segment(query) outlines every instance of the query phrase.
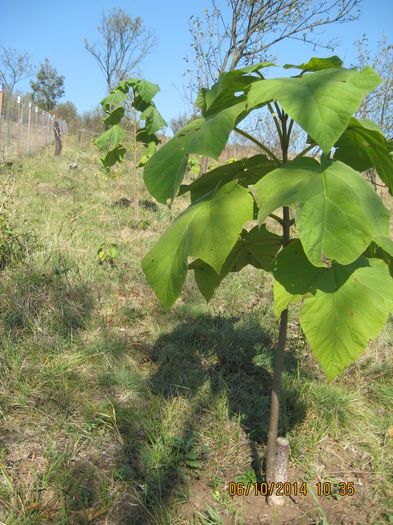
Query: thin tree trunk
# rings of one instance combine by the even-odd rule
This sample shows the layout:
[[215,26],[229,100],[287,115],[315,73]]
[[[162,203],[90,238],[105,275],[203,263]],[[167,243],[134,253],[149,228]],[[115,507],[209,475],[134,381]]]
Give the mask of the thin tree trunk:
[[[288,312],[288,308],[281,312],[277,347],[275,352],[270,415],[268,438],[266,457],[266,480],[269,485],[275,481],[276,461],[276,450],[278,431],[278,426],[280,411],[280,404],[281,382],[287,336]],[[280,117],[282,128],[282,136],[280,136],[283,164],[286,164],[288,160],[288,147],[289,143],[291,126],[287,129],[287,118],[289,117],[282,112]],[[282,224],[283,232],[283,247],[288,246],[290,239],[290,220],[288,207],[283,207],[283,220]]]

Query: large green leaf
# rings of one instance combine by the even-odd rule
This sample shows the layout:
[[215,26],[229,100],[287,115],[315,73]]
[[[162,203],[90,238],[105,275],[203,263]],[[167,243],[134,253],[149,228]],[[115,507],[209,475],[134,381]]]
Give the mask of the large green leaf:
[[189,207],[163,235],[152,249],[144,258],[142,262],[142,267],[148,281],[165,307],[169,308],[179,295],[186,276],[188,257],[199,258],[211,266],[218,275],[233,246],[237,241],[244,224],[253,217],[253,200],[248,190],[232,182],[222,187],[211,199],[203,201]]
[[322,58],[314,57],[310,59],[307,63],[303,63],[299,65],[286,64],[282,67],[285,69],[292,69],[290,68],[300,69],[304,72],[310,72],[314,71],[314,72],[326,69],[335,68],[341,68],[343,63],[341,59],[336,55],[326,58]]
[[269,172],[276,168],[276,164],[264,155],[256,155],[249,158],[245,158],[216,168],[204,174],[199,178],[190,184],[181,186],[178,195],[181,195],[189,191],[191,192],[191,200],[194,201],[213,190],[218,188],[232,180],[238,179],[240,184],[243,186],[254,184]]
[[335,153],[334,158],[342,161],[359,171],[364,171],[372,167],[376,169],[380,177],[389,189],[389,193],[393,194],[393,159],[389,152],[389,147],[388,142],[383,133],[374,122],[367,119],[358,120],[352,117],[347,128],[336,144],[337,151]]
[[199,289],[207,302],[212,298],[214,291],[225,277],[231,272],[238,272],[249,264],[259,269],[268,270],[282,244],[282,237],[268,231],[264,225],[260,229],[257,225],[249,231],[243,230],[240,237],[228,255],[218,275],[210,265],[199,259],[195,260],[189,265],[189,269],[194,270],[195,279]]
[[300,316],[301,326],[309,342],[314,354],[323,368],[328,378],[332,379],[359,356],[366,348],[369,340],[376,337],[384,325],[393,306],[393,281],[384,262],[378,259],[369,259],[369,265],[356,268],[341,287],[333,291],[342,274],[346,274],[346,267],[336,268],[325,273],[318,284],[319,288],[315,295],[306,297]]
[[325,160],[321,165],[313,158],[299,158],[269,173],[255,185],[257,203],[260,209],[258,218],[261,224],[273,210],[283,206],[299,205],[296,211],[296,224],[306,255],[314,266],[325,266],[328,258],[345,265],[355,261],[373,240],[380,236],[388,235],[389,227],[389,213],[368,182],[363,179],[361,175],[345,164],[335,160]]
[[188,155],[192,153],[209,156],[217,159],[225,147],[230,133],[239,114],[245,110],[245,103],[241,102],[207,118],[196,119],[184,127],[147,162],[144,171],[144,178],[147,189],[159,202],[166,203],[168,199],[174,199],[182,180],[187,166]]
[[312,267],[301,247],[300,241],[295,240],[277,256],[273,269],[273,274],[279,285],[274,287],[276,316],[289,304],[297,301],[305,295],[304,303],[300,315],[301,326],[311,346],[313,353],[320,363],[328,378],[332,379],[359,356],[366,349],[369,339],[377,336],[387,319],[389,313],[393,307],[393,283],[385,263],[377,259],[368,259],[362,256],[350,265],[344,266],[335,263],[328,269]]
[[375,71],[369,66],[360,71],[335,68],[321,70],[301,77],[260,80],[251,85],[248,92],[248,110],[256,107],[269,100],[277,99],[283,108],[321,147],[325,152],[329,152],[346,128],[351,117],[357,110],[366,94],[378,86],[382,82]]
[[180,131],[176,134],[174,138],[161,147],[146,164],[144,170],[144,180],[148,190],[159,202],[166,203],[169,198],[174,198],[182,180],[187,167],[188,155],[188,148],[194,132],[199,129],[203,123],[203,119],[196,119],[188,124]]
[[113,149],[120,144],[126,133],[119,125],[115,125],[106,131],[94,140],[95,144],[99,147],[100,150],[105,151],[109,143],[110,149]]

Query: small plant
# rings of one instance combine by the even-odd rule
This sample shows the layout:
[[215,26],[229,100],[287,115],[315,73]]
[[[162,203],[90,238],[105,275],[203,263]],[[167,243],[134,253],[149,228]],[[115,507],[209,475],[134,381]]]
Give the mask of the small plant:
[[99,258],[99,264],[104,264],[105,262],[109,263],[111,267],[115,266],[115,264],[114,260],[117,256],[118,254],[117,245],[113,243],[104,242],[102,243],[101,243],[97,251],[97,254]]
[[[137,167],[142,167],[153,154],[159,141],[156,132],[166,125],[165,121],[157,110],[152,99],[159,90],[159,86],[142,79],[130,78],[123,81],[106,97],[101,102],[102,107],[107,116],[104,120],[105,132],[94,141],[101,151],[107,152],[101,159],[104,168],[108,174],[110,169],[118,162],[122,162],[126,153],[127,149],[123,142],[126,137],[126,130],[122,128],[121,122],[126,119],[130,120],[129,115],[131,114],[132,139],[128,144],[133,153],[133,186],[134,218],[138,218],[137,171]],[[137,161],[138,145],[142,146],[143,152],[139,164]],[[144,121],[144,127],[140,126],[140,121]]]

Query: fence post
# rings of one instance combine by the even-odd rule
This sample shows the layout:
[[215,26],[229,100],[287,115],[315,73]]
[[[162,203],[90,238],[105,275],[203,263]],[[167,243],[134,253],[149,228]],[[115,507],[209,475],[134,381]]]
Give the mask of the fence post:
[[39,107],[35,106],[35,150],[37,153],[38,149],[38,108]]
[[33,103],[29,102],[28,109],[28,125],[27,144],[27,152],[30,153],[30,136],[31,118],[31,112],[32,104]]
[[42,112],[42,116],[41,131],[41,147],[45,146],[44,145],[44,112]]
[[20,148],[20,130],[21,110],[21,98],[19,95],[17,98],[18,114],[17,133],[17,155],[19,159],[21,153]]

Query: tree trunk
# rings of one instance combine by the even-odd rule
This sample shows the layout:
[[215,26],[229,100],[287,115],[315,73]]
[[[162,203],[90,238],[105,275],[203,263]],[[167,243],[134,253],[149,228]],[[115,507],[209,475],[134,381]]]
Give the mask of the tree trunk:
[[[278,469],[276,453],[277,449],[278,421],[279,423],[280,405],[281,381],[284,362],[285,347],[287,338],[288,308],[281,312],[277,347],[275,352],[271,402],[271,407],[266,458],[266,480],[269,485],[276,481]],[[282,129],[282,134],[280,138],[282,153],[282,161],[284,166],[288,161],[288,149],[291,127],[287,128],[287,120],[288,116],[282,111],[280,118]],[[283,236],[283,248],[289,244],[290,238],[290,219],[288,207],[283,207],[283,218],[282,222]],[[273,498],[268,501],[275,503]]]
[[60,156],[62,151],[62,143],[60,127],[58,122],[57,119],[54,123],[53,128],[55,140],[55,156]]

